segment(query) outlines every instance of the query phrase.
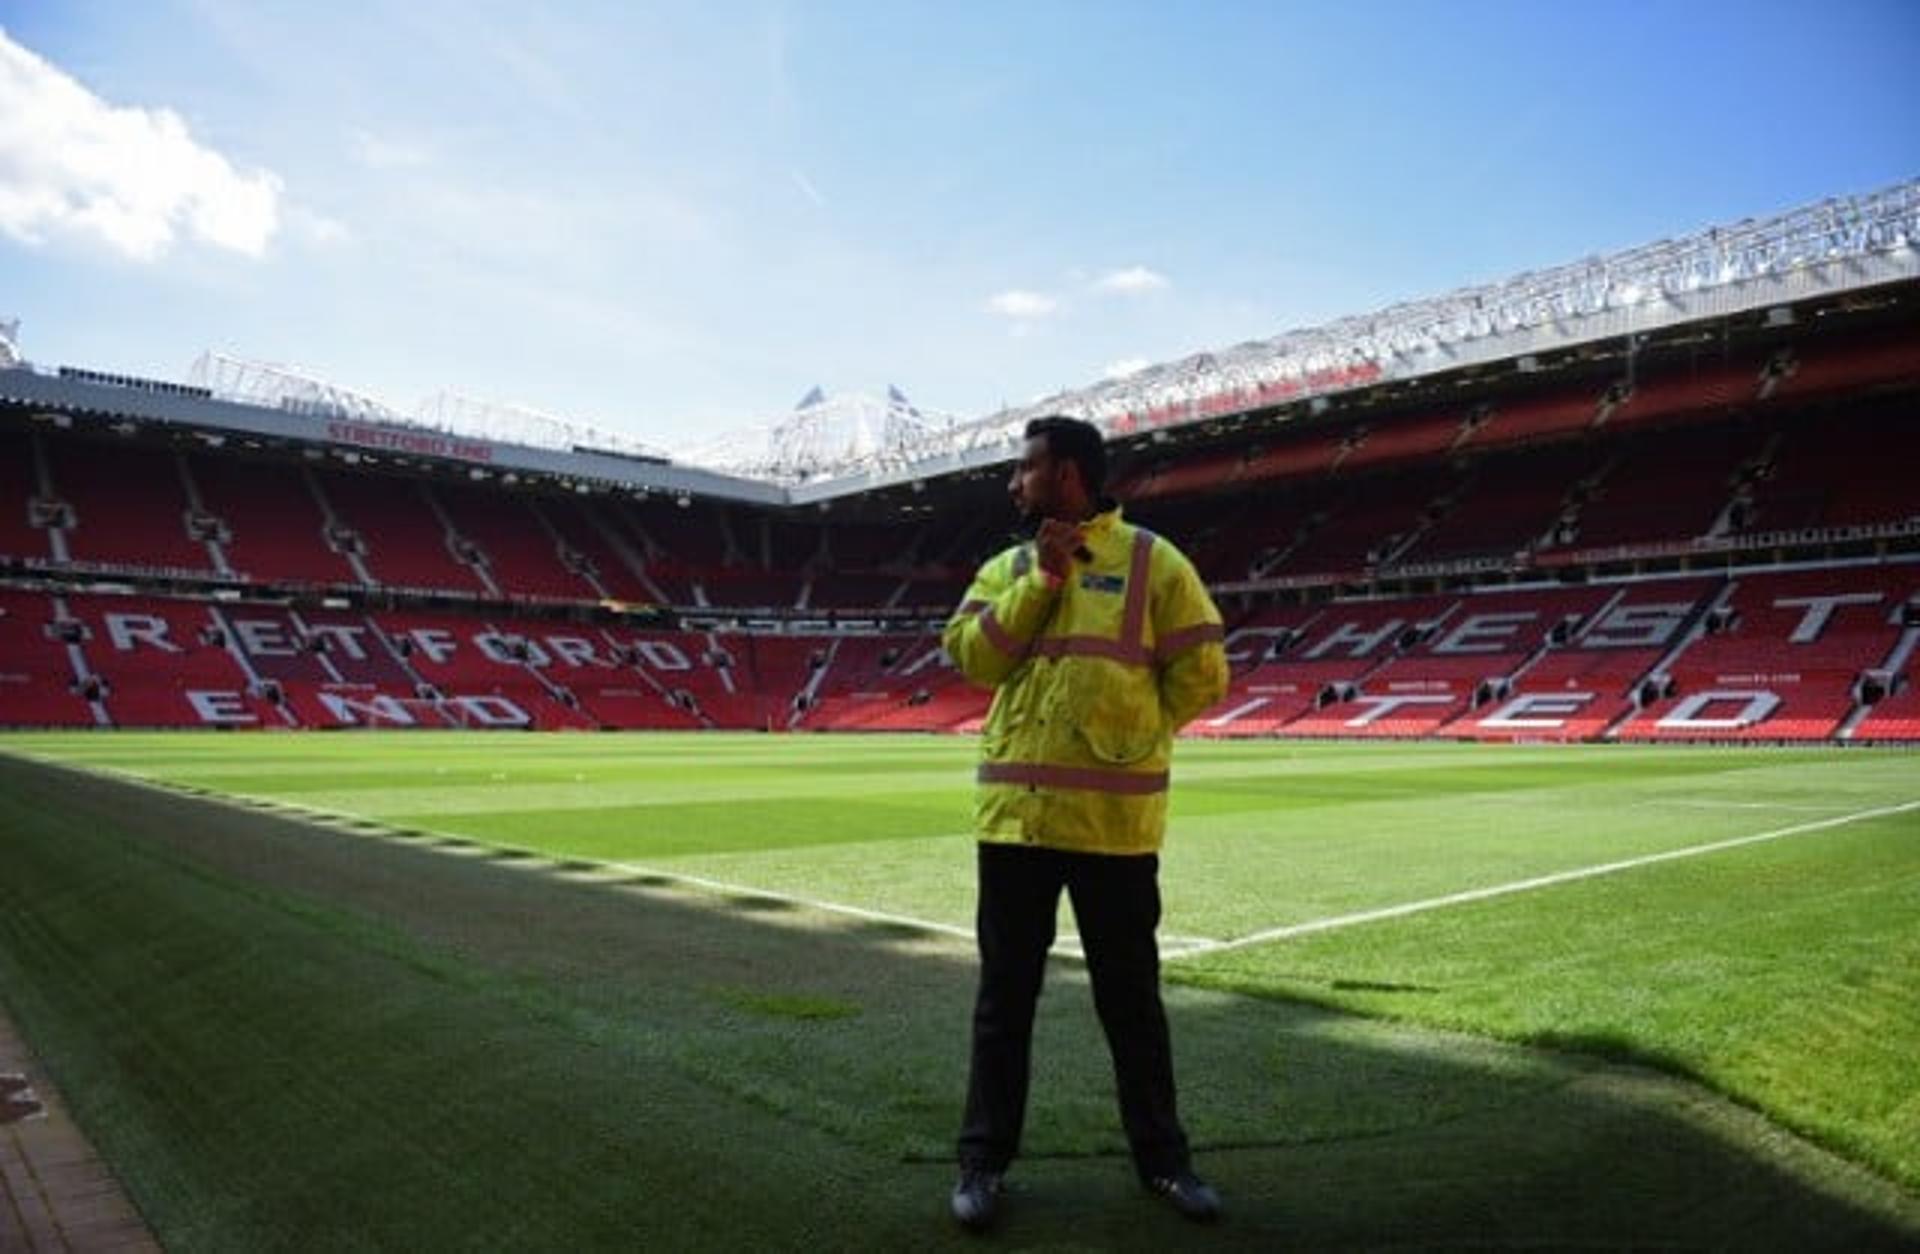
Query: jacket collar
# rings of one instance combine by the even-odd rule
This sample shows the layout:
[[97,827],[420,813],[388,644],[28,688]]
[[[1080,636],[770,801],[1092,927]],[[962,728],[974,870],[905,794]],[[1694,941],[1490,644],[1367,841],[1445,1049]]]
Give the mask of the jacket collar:
[[1090,536],[1101,536],[1109,533],[1122,524],[1122,511],[1120,505],[1109,498],[1101,498],[1097,504],[1098,512],[1085,523],[1085,531]]

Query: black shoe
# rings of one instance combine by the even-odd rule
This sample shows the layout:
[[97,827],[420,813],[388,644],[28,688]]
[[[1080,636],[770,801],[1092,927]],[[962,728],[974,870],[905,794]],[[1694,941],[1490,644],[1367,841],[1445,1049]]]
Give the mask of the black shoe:
[[1149,1191],[1167,1200],[1184,1218],[1198,1222],[1210,1222],[1218,1218],[1222,1209],[1220,1197],[1214,1189],[1190,1170],[1182,1170],[1171,1175],[1155,1177],[1146,1182]]
[[998,1200],[1003,1188],[1003,1178],[1000,1172],[969,1168],[963,1170],[951,1196],[951,1209],[954,1219],[962,1226],[973,1231],[983,1231],[993,1224],[998,1208]]

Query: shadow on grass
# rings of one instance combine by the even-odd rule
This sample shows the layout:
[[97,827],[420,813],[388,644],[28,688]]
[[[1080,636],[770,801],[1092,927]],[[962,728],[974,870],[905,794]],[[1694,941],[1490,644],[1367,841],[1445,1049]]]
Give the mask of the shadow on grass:
[[[922,931],[695,891],[662,876],[593,881],[528,872],[519,859],[446,857],[424,843],[349,833],[28,764],[0,761],[0,993],[164,1242],[182,1248],[300,1248],[322,1231],[330,1244],[390,1247],[947,1246],[945,1154],[961,1100],[974,966],[965,940],[933,945]],[[1636,1071],[1211,989],[1168,988],[1186,1119],[1231,1216],[1205,1243],[1233,1247],[1665,1245],[1850,1250],[1894,1247],[1920,1237],[1914,1200],[1694,1088]],[[1020,1243],[1163,1249],[1195,1237],[1133,1186],[1113,1108],[1105,1051],[1080,968],[1054,965],[1036,1033],[1033,1109],[1004,1236]]]

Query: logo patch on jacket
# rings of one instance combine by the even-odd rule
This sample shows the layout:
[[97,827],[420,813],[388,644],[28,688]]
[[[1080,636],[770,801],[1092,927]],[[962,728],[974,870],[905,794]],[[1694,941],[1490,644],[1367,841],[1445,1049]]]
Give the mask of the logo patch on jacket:
[[1086,573],[1081,576],[1080,585],[1084,590],[1113,594],[1119,594],[1124,591],[1126,580],[1124,576]]

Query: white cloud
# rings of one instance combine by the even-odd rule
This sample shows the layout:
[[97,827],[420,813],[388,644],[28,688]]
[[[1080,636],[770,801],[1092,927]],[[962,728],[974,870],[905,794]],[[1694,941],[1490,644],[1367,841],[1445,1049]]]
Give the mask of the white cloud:
[[1145,358],[1126,358],[1109,363],[1102,371],[1102,378],[1109,380],[1118,380],[1126,378],[1147,368],[1151,363]]
[[1107,273],[1092,284],[1096,290],[1107,293],[1132,295],[1161,290],[1170,286],[1170,280],[1165,276],[1146,267],[1137,265]]
[[113,106],[0,30],[0,232],[33,246],[56,234],[91,238],[134,260],[153,261],[166,254],[181,235],[252,257],[260,257],[280,226],[281,179],[267,170],[238,171],[223,155],[197,142],[173,110]]
[[1018,289],[1012,289],[996,294],[987,301],[986,308],[990,312],[1014,319],[1029,320],[1050,316],[1058,311],[1058,302],[1053,298],[1042,293]]
[[352,233],[346,225],[338,220],[297,205],[289,206],[287,217],[290,231],[304,243],[319,247],[333,246],[349,242],[352,238]]

